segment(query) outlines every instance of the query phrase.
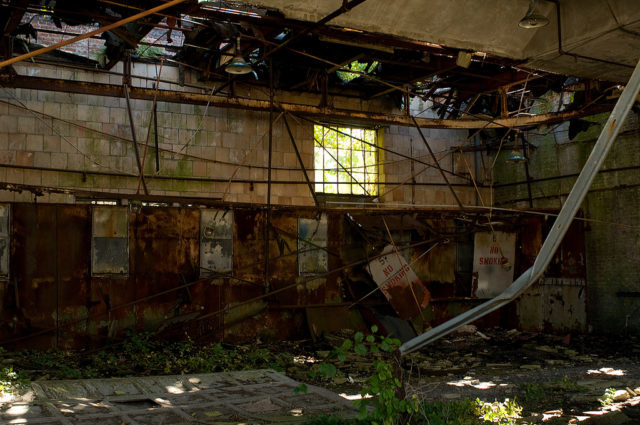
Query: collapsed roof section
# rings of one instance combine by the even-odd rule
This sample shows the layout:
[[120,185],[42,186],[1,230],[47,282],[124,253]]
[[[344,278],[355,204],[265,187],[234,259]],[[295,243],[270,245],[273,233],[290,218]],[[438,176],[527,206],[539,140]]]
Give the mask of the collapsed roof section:
[[[36,59],[96,68],[109,69],[131,52],[141,60],[165,61],[196,70],[203,82],[231,82],[231,96],[236,83],[268,89],[271,73],[274,89],[321,94],[321,107],[326,105],[330,96],[351,96],[363,99],[385,98],[391,107],[406,111],[412,100],[430,101],[433,108],[428,113],[434,118],[446,119],[467,118],[496,119],[540,113],[534,102],[547,91],[571,91],[573,101],[563,109],[574,110],[609,102],[615,83],[581,80],[524,68],[522,60],[509,59],[480,52],[469,51],[400,36],[375,33],[331,24],[340,16],[360,5],[366,0],[351,0],[315,23],[287,18],[279,11],[237,2],[199,2],[187,1],[94,36],[95,49],[87,48],[84,52],[55,50]],[[70,1],[36,1],[16,0],[2,3],[2,24],[5,30],[0,52],[6,58],[55,43],[48,35],[54,34],[60,40],[89,32],[163,4],[159,1],[141,0],[126,3],[108,0],[88,0],[79,7]],[[241,75],[232,75],[225,71],[233,57],[246,58],[247,71]]]

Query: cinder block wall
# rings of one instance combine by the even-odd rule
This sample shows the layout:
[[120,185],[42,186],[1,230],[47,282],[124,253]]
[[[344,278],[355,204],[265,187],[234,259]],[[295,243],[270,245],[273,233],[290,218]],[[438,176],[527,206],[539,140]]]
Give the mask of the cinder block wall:
[[[616,140],[582,207],[583,215],[590,220],[586,223],[585,232],[587,278],[587,310],[589,323],[595,332],[640,332],[640,245],[640,128],[637,115],[632,112],[625,123],[622,134]],[[560,208],[565,200],[585,162],[608,116],[603,114],[586,119],[595,124],[571,140],[568,135],[569,123],[565,123],[546,135],[529,136],[529,140],[536,148],[530,150],[529,170],[533,181],[531,185],[534,208]],[[526,179],[523,165],[505,163],[507,152],[498,157],[495,173],[497,187],[494,192],[499,206],[528,207]],[[513,186],[499,187],[499,183],[522,182]]]
[[[0,181],[19,184],[132,194],[138,191],[138,173],[125,99],[39,90],[3,88],[0,92]],[[147,185],[151,195],[220,198],[227,202],[266,203],[267,184],[269,113],[209,106],[158,102],[159,171],[156,171],[153,130],[150,136],[144,164]],[[390,153],[381,156],[383,181],[407,184],[400,186],[381,187],[381,202],[448,205],[455,205],[455,201],[436,169],[420,164]],[[272,203],[286,205],[313,205],[312,200],[282,118],[277,118],[274,124],[273,138]],[[17,74],[121,85],[121,63],[110,74],[60,67],[21,63],[15,66]],[[392,127],[385,129],[382,143],[388,148],[430,163],[431,159],[416,129]],[[443,168],[453,171],[456,166],[448,149],[463,142],[467,135],[467,131],[423,130],[441,160]],[[289,123],[306,168],[313,169],[313,123],[289,118]],[[153,102],[132,99],[133,118],[141,157],[144,153]],[[157,64],[133,63],[132,87],[152,88],[159,69]],[[166,65],[162,67],[160,89],[202,93],[200,89],[179,84],[178,68]],[[452,176],[451,181],[468,185],[455,188],[464,204],[476,204],[475,191],[467,179]],[[33,193],[0,191],[0,202],[33,202]],[[335,99],[331,102],[337,107],[348,107],[362,110],[372,107],[359,99]],[[72,195],[44,193],[37,202],[75,202]],[[265,91],[239,88],[243,95],[264,99]],[[300,103],[311,100],[285,93],[278,95],[279,99]],[[184,83],[196,82],[196,75],[185,72],[182,76]],[[411,176],[416,173],[415,182],[427,184],[411,187]]]

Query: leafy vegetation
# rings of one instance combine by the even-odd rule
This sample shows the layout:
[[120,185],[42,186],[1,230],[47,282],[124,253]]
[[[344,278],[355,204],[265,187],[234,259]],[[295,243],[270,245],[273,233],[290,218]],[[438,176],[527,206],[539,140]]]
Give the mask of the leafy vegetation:
[[140,58],[155,58],[159,57],[163,55],[163,49],[159,47],[155,46],[143,45],[138,45],[136,50],[135,55]]
[[[347,83],[360,76],[360,73],[370,74],[374,70],[378,67],[378,61],[374,61],[371,63],[365,62],[353,61],[346,67],[349,71],[337,71],[336,73],[343,82]],[[355,71],[357,72],[348,72],[350,71]]]
[[[419,425],[488,425],[494,423],[509,425],[516,424],[522,410],[521,406],[514,400],[507,399],[503,402],[497,401],[490,403],[479,400],[466,399],[460,401],[427,403],[423,402],[417,404],[415,412],[406,417],[388,418],[390,424]],[[370,417],[365,418],[345,419],[334,416],[320,416],[308,420],[304,425],[358,425],[375,423]]]
[[421,419],[415,423],[421,424],[438,425],[473,425],[481,422],[477,414],[478,405],[477,400],[467,399],[467,400],[448,402],[436,402],[428,404],[422,403],[419,407],[417,416]]
[[[10,395],[16,392],[25,385],[27,381],[22,375],[17,373],[11,366],[6,366],[2,365],[4,366],[0,366],[0,396]],[[0,347],[0,355],[4,354],[4,349]]]
[[536,405],[542,402],[546,399],[548,395],[544,388],[540,384],[528,382],[524,382],[520,387],[520,391],[522,394],[522,398],[523,402],[527,405]]
[[478,404],[477,412],[481,418],[488,422],[504,424],[514,424],[516,419],[520,418],[520,414],[522,411],[522,407],[514,400],[505,399],[505,401],[503,402],[496,401],[492,403],[484,402],[476,400],[477,406]]
[[[340,347],[335,347],[328,357],[344,363],[348,354],[352,352],[359,356],[370,356],[373,360],[373,372],[363,385],[360,399],[354,401],[355,406],[360,410],[357,419],[373,424],[386,425],[396,424],[399,419],[417,412],[418,406],[417,398],[404,398],[403,384],[399,378],[394,375],[393,358],[392,354],[400,345],[400,340],[387,336],[377,336],[378,326],[372,326],[370,335],[365,336],[362,332],[356,332],[352,339],[345,339]],[[315,366],[310,372],[312,377],[329,378],[335,376],[338,370],[333,363],[323,362]]]
[[106,347],[97,352],[72,352],[61,350],[51,350],[45,351],[25,350],[14,355],[15,366],[23,371],[22,375],[27,379],[46,378],[68,379],[95,378],[137,375],[197,373],[204,373],[265,368],[270,368],[281,371],[292,361],[293,355],[286,353],[275,353],[266,349],[248,346],[226,347],[219,343],[200,345],[189,339],[178,342],[169,342],[156,338],[152,333],[129,333],[122,343]]
[[603,407],[607,406],[613,403],[614,401],[615,394],[617,390],[614,388],[607,388],[604,393],[602,397],[598,399],[598,400]]

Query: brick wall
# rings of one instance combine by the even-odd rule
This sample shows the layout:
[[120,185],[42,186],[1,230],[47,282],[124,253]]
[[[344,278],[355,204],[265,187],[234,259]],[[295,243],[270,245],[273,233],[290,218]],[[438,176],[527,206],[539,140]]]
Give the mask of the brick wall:
[[[622,134],[616,140],[582,207],[583,215],[592,221],[586,222],[585,233],[587,277],[587,301],[589,322],[594,331],[620,333],[628,331],[640,332],[640,300],[637,296],[640,292],[640,140],[638,116],[632,112],[625,123]],[[536,148],[530,151],[529,169],[533,180],[580,173],[608,115],[602,114],[587,119],[596,124],[570,141],[568,134],[569,123],[565,123],[546,135],[530,136],[529,140]],[[531,183],[532,193],[535,208],[560,208],[577,178],[570,177]],[[526,183],[513,186],[503,187],[495,189],[496,200],[500,206],[528,207]],[[524,166],[520,164],[509,164],[504,161],[507,151],[498,158],[495,176],[498,183],[525,182]],[[635,298],[622,293],[636,293]]]
[[[72,26],[62,23],[59,29],[50,17],[29,13],[25,13],[22,22],[31,24],[37,32],[37,38],[33,41],[44,46],[49,46],[72,38],[79,34],[83,34],[98,28],[98,25],[80,25]],[[95,60],[101,53],[105,49],[104,40],[99,35],[59,48],[63,52],[75,54]],[[167,30],[158,28],[153,28],[141,41],[151,43],[155,42],[159,45],[168,45],[174,47],[181,47],[184,40],[183,32],[177,31],[172,31],[171,36],[172,42],[169,43],[165,34]],[[169,54],[173,54],[176,52],[163,49],[164,53]]]
[[[72,188],[128,194],[136,193],[138,186],[137,167],[125,99],[22,89],[1,89],[0,94],[0,181],[30,185]],[[155,170],[154,134],[150,138],[144,168],[150,193],[158,196],[220,197],[229,202],[265,203],[267,190],[268,136],[268,113],[171,103],[159,102],[157,106],[160,171]],[[313,202],[282,119],[274,122],[273,142],[272,203],[286,205],[312,205]],[[441,183],[437,186],[387,186],[382,188],[384,202],[447,205],[456,204],[436,169],[432,168],[416,176],[416,182]],[[15,66],[19,74],[102,83],[121,84],[120,75],[22,63]],[[384,129],[382,143],[389,148],[431,163],[428,153],[416,130],[402,127]],[[467,132],[426,130],[425,134],[447,170],[454,169],[453,156],[446,151],[465,140]],[[393,154],[386,153],[383,180],[389,182],[402,182],[426,167]],[[289,118],[289,122],[304,163],[310,171],[313,167],[313,123]],[[142,156],[151,113],[152,101],[132,100],[133,118]],[[151,88],[158,71],[158,65],[134,63],[132,86]],[[198,89],[179,86],[177,68],[164,65],[160,89],[202,92]],[[27,193],[0,192],[0,201],[33,201],[32,195]],[[455,188],[464,203],[475,204],[475,191],[471,186]],[[71,196],[51,194],[39,198],[38,202],[74,202]],[[365,109],[360,100],[346,99],[345,106]],[[279,99],[300,102],[306,99],[283,93]],[[183,76],[187,83],[197,77],[188,73]],[[453,177],[451,182],[466,183],[464,179]],[[121,63],[114,70],[121,73]],[[265,94],[252,93],[253,97]]]

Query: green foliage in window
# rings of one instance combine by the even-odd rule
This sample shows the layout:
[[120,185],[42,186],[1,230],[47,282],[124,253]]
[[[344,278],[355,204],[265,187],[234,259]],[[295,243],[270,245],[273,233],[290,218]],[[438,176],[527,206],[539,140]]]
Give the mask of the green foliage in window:
[[331,194],[362,195],[377,195],[378,187],[378,151],[375,130],[358,128],[328,127],[316,125],[314,129],[315,146],[314,151],[314,160],[316,191]]
[[361,75],[358,73],[364,73],[369,74],[377,67],[378,63],[377,60],[371,63],[354,61],[344,68],[354,71],[358,71],[356,73],[352,72],[344,71],[337,71],[336,73],[343,82],[347,83]]

